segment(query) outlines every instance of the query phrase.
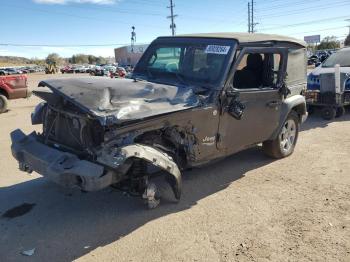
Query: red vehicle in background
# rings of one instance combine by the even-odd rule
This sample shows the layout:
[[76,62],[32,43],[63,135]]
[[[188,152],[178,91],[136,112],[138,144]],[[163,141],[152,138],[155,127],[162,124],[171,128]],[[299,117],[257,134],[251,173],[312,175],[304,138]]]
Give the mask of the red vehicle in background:
[[117,67],[117,69],[115,73],[110,73],[110,77],[113,78],[125,78],[127,75],[127,71],[122,67]]
[[8,104],[8,100],[11,99],[28,98],[31,94],[27,85],[27,76],[25,75],[9,75],[7,76],[0,76],[0,113],[3,113],[7,111]]

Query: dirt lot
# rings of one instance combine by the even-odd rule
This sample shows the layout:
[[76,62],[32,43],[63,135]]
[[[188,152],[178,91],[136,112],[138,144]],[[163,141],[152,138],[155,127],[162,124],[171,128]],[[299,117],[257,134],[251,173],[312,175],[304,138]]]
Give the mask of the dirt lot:
[[[316,115],[311,117],[303,127],[295,153],[289,158],[277,161],[266,158],[258,147],[240,153],[208,167],[185,172],[183,196],[179,205],[166,200],[155,210],[147,210],[139,199],[128,197],[112,189],[87,194],[76,190],[66,190],[35,174],[27,175],[18,170],[16,161],[11,157],[9,133],[18,127],[29,133],[33,128],[30,124],[30,114],[39,99],[32,97],[27,100],[10,101],[10,112],[0,115],[0,216],[10,209],[25,203],[34,205],[23,206],[15,215],[23,211],[24,215],[11,218],[0,217],[0,261],[70,261],[74,259],[82,261],[291,261],[350,261],[350,113],[334,122],[326,122]],[[38,80],[46,76],[35,75],[30,77],[31,88],[35,87]],[[32,249],[36,250],[32,257],[21,256],[20,251]]]

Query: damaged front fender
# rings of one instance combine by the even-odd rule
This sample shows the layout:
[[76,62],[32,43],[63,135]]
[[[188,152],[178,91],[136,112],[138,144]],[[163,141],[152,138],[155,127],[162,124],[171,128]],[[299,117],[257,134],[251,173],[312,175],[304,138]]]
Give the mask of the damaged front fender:
[[152,147],[140,144],[132,144],[119,148],[115,147],[107,153],[105,149],[97,159],[97,161],[101,163],[118,169],[119,167],[123,166],[126,161],[131,158],[136,158],[141,159],[169,173],[173,178],[174,183],[171,183],[172,188],[176,199],[179,200],[181,196],[182,180],[180,171],[177,165],[174,161],[172,157],[161,151]]

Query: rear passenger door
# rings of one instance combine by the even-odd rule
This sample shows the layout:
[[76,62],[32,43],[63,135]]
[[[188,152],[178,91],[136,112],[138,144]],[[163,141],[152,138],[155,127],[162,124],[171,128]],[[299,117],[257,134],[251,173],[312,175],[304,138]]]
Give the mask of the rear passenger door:
[[262,142],[269,139],[278,126],[282,100],[281,88],[285,74],[287,62],[287,48],[245,48],[239,52],[233,66],[233,69],[227,82],[221,99],[222,103],[222,110],[219,127],[219,138],[218,147],[230,154],[243,149],[250,145]]

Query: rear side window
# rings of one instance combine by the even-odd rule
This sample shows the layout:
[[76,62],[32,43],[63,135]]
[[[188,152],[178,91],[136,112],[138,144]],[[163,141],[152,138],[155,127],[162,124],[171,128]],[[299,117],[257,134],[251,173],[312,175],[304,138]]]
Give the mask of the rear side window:
[[307,63],[307,58],[305,49],[289,49],[288,57],[287,72],[287,85],[291,86],[296,84],[305,83],[306,81],[307,67],[306,69]]

